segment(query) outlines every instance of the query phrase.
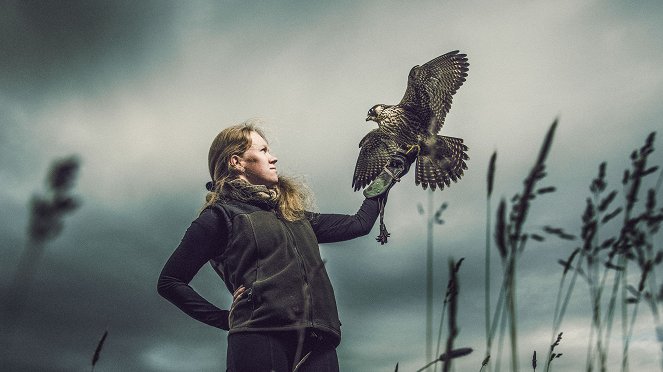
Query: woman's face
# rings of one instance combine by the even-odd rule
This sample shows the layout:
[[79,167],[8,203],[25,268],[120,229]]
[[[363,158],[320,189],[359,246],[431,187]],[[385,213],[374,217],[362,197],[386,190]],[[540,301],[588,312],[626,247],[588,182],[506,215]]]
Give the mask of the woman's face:
[[276,185],[278,181],[278,176],[275,163],[279,160],[270,153],[269,147],[265,139],[256,132],[251,132],[251,146],[241,155],[237,157],[236,162],[241,172],[239,177],[255,185],[264,185],[268,187]]

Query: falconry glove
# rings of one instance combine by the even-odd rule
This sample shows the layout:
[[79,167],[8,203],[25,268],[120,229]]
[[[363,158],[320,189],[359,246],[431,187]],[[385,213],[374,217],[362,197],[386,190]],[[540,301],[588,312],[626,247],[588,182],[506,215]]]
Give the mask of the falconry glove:
[[386,199],[387,194],[390,189],[395,183],[400,181],[400,178],[408,172],[411,164],[415,160],[417,155],[416,151],[411,151],[407,152],[399,149],[391,158],[389,162],[385,166],[382,171],[369,185],[363,192],[364,196],[369,199],[376,198],[383,196]]
[[415,161],[417,155],[417,151],[404,151],[399,149],[385,166],[382,171],[363,192],[365,197],[371,199],[377,199],[379,204],[380,218],[380,233],[376,240],[382,244],[386,243],[390,235],[384,223],[384,211],[387,199],[388,193],[395,183],[400,181],[400,178],[408,172],[411,164]]

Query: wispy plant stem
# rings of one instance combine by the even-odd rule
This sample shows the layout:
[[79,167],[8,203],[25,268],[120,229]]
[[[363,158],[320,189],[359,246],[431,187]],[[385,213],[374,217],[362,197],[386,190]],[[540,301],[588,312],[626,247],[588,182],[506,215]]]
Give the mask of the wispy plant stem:
[[621,302],[620,300],[621,309],[622,341],[623,348],[622,363],[622,372],[628,372],[628,341],[627,337],[628,331],[628,318],[627,297],[626,290],[627,284],[626,279],[627,281],[628,263],[624,260],[623,272],[621,276]]
[[493,321],[492,319],[488,342],[489,348],[492,347],[492,343],[496,334],[497,326],[504,320],[500,320],[504,317],[505,310],[504,309],[504,298],[505,284],[506,278],[504,278],[502,283],[500,289],[497,302],[493,316]]
[[[490,296],[491,288],[490,284],[491,248],[491,213],[492,215],[491,206],[492,192],[493,190],[497,152],[494,152],[490,158],[487,176],[487,187],[486,210],[486,235],[485,239],[484,284],[485,293],[484,310],[485,319],[486,357],[490,355],[492,342],[490,315],[491,313],[491,303]],[[489,363],[486,370],[490,371],[490,365]]]
[[[459,291],[459,285],[457,277],[457,271],[456,264],[453,259],[449,259],[449,274],[450,276],[448,288],[449,298],[448,337],[447,338],[445,355],[451,355],[451,352],[454,348],[454,341],[458,334],[458,330],[456,318],[457,318],[457,309],[458,303],[457,299]],[[453,358],[448,359],[443,361],[443,372],[449,372],[452,366]]]
[[[564,301],[560,301],[564,286],[565,279],[569,270],[565,270],[560,281],[560,284],[556,299],[555,309],[553,319],[553,333],[551,337],[551,344],[553,343],[557,334],[559,334],[559,330],[566,311],[567,306],[569,302],[574,289],[576,280],[579,272],[577,269],[581,264],[583,257],[583,252],[578,250],[579,254],[573,255],[569,258],[569,262],[567,264],[569,268],[577,268],[573,270],[570,282],[566,290]],[[546,361],[550,361],[552,356],[552,348],[548,350]],[[548,372],[550,367],[550,363],[546,363],[545,372]],[[577,260],[577,264],[575,266],[573,260]]]
[[24,251],[22,252],[8,297],[5,303],[7,314],[10,321],[8,324],[15,324],[14,320],[19,314],[27,298],[25,294],[31,286],[37,266],[44,252],[44,243],[30,240],[26,244]]
[[[486,217],[486,237],[485,258],[484,267],[485,265],[484,276],[484,283],[485,293],[484,304],[485,326],[486,348],[486,356],[491,354],[491,333],[490,331],[491,327],[490,319],[491,309],[490,294],[491,290],[490,281],[490,272],[491,260],[490,255],[491,247],[490,243],[491,239],[490,235],[491,217],[491,201],[490,196],[487,199],[486,208],[487,212]],[[490,371],[490,363],[488,366],[488,371]]]
[[22,307],[28,297],[28,292],[31,286],[37,266],[43,254],[47,242],[53,240],[62,232],[64,224],[64,216],[70,214],[80,206],[79,200],[71,195],[78,173],[80,161],[75,155],[65,158],[56,160],[51,165],[46,180],[46,191],[42,194],[36,194],[31,198],[29,206],[30,210],[26,245],[19,262],[9,293],[2,310],[6,311],[10,329],[7,333],[12,332],[18,318],[21,314]]
[[[440,355],[441,338],[442,334],[443,327],[447,305],[448,302],[446,296],[443,302],[443,304],[438,332],[438,335],[436,347],[436,355]],[[435,364],[434,371],[435,372],[437,371],[437,364]]]
[[595,327],[591,325],[590,330],[590,334],[588,340],[587,350],[586,365],[585,372],[589,372],[593,371],[594,359],[593,355],[593,351],[594,347],[593,338],[595,334]]
[[[606,318],[602,323],[600,319],[600,313],[601,301],[600,296],[593,296],[594,317],[597,331],[597,340],[596,351],[598,354],[600,371],[605,371],[606,369],[607,350],[609,349],[610,338],[611,334],[615,311],[616,302],[618,291],[620,287],[621,279],[624,271],[616,271],[613,280],[613,285],[610,299],[609,300],[606,314]],[[618,266],[623,266],[624,262],[624,258],[620,256]],[[605,337],[603,337],[605,331]]]
[[517,330],[517,320],[516,297],[515,277],[516,275],[516,260],[515,255],[512,255],[509,264],[507,275],[509,278],[507,286],[507,311],[509,318],[509,324],[511,348],[511,371],[519,371],[518,363]]
[[632,311],[630,325],[629,323],[627,334],[625,338],[624,347],[624,352],[623,350],[624,357],[622,361],[622,370],[628,370],[628,350],[634,327],[636,319],[641,298],[640,293]]
[[426,267],[426,360],[432,359],[432,328],[433,292],[433,224],[434,220],[433,197],[433,191],[431,188],[428,194],[428,210],[427,233],[427,244]]
[[500,325],[500,329],[498,347],[498,354],[496,364],[496,372],[500,372],[503,347],[506,328],[507,318],[507,311],[503,308],[501,312],[501,318],[499,323]]

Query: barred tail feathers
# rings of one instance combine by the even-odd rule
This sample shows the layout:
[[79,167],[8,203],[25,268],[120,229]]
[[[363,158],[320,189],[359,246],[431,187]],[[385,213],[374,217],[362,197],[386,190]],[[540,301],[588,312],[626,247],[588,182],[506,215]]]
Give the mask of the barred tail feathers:
[[468,149],[461,138],[458,138],[436,135],[434,141],[429,141],[422,150],[417,158],[415,170],[415,183],[422,186],[425,189],[430,186],[433,191],[438,187],[442,189],[446,186],[450,186],[451,181],[456,182],[461,178],[467,166],[465,160],[469,159],[466,153]]

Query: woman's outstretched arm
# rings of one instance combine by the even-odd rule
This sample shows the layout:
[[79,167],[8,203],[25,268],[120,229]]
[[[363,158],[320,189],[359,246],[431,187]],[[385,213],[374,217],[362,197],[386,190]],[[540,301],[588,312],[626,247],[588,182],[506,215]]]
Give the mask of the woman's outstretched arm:
[[327,243],[347,240],[366,235],[369,233],[374,225],[379,213],[379,205],[377,199],[365,199],[357,213],[353,215],[333,214],[323,214],[313,213],[309,214],[309,220],[318,240],[319,243]]

